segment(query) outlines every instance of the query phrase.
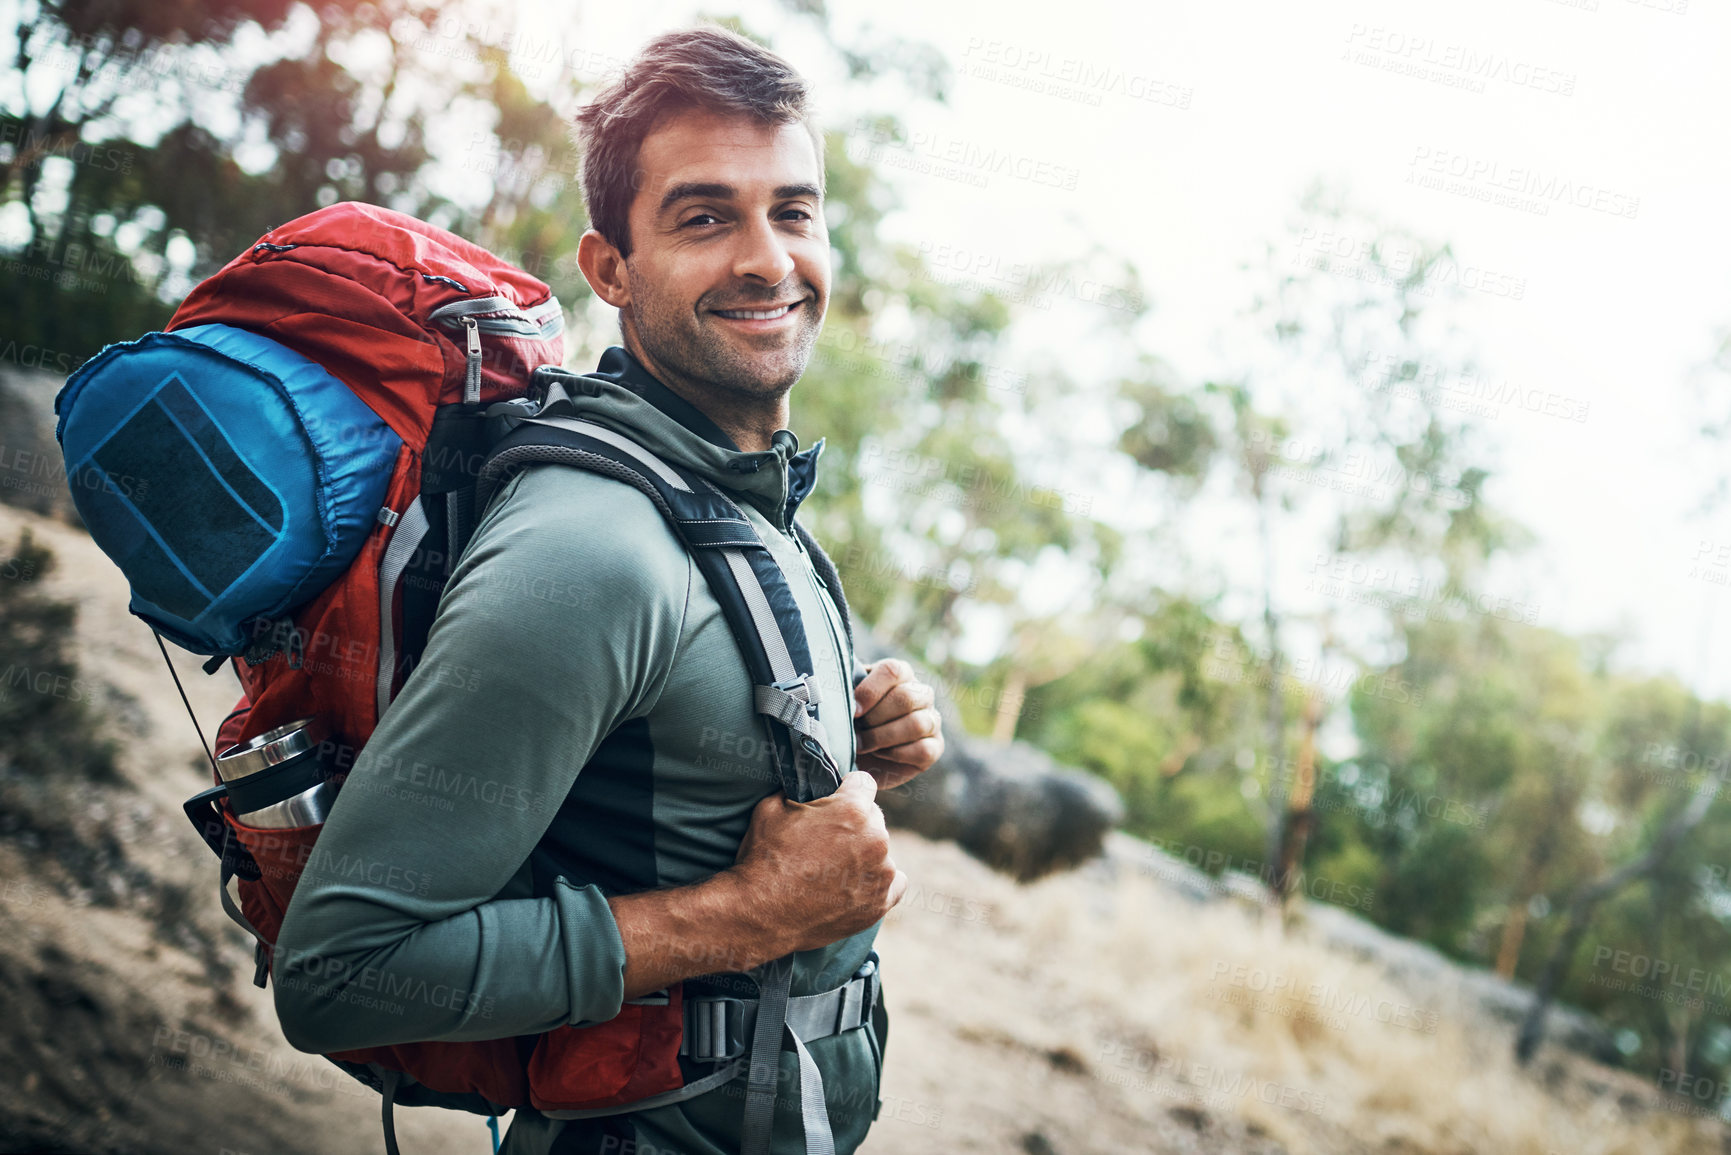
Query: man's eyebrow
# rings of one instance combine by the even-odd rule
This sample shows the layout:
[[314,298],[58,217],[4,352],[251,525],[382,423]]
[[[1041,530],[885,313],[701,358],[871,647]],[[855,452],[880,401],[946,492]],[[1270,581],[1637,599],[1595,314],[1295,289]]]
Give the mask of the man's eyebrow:
[[712,182],[683,182],[669,187],[661,200],[660,209],[664,211],[679,201],[694,198],[703,198],[723,200],[733,200],[737,195],[737,191],[733,186]]
[[[659,210],[663,212],[682,200],[699,198],[721,200],[737,199],[738,191],[734,186],[716,182],[682,182],[669,187],[662,197]],[[822,191],[816,184],[801,183],[779,186],[772,192],[776,201],[802,198],[821,199]]]

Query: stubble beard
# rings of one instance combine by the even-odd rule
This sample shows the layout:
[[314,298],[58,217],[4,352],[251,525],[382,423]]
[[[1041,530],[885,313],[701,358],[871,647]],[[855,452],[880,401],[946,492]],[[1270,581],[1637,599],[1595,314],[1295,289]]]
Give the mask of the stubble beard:
[[[738,346],[716,327],[724,322],[704,320],[711,305],[701,298],[695,308],[638,291],[631,306],[622,311],[622,320],[629,325],[646,353],[666,374],[677,375],[686,386],[728,393],[743,401],[759,404],[783,397],[802,376],[813,353],[822,323],[816,290],[804,281],[791,279],[767,293],[754,295],[764,304],[796,298],[801,301],[796,331],[779,345],[758,355]],[[750,302],[729,297],[726,307],[751,308]]]

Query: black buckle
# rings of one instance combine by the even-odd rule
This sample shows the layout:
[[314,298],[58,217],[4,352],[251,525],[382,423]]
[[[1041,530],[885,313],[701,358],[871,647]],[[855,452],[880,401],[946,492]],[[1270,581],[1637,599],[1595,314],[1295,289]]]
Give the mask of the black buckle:
[[704,996],[689,999],[684,1003],[685,1033],[680,1052],[698,1062],[723,1062],[743,1055],[747,1050],[745,1000],[724,996]]
[[235,835],[234,830],[224,819],[221,804],[229,788],[224,783],[202,791],[183,803],[184,812],[205,843],[212,849],[228,872],[245,881],[258,881],[263,874],[250,853]]

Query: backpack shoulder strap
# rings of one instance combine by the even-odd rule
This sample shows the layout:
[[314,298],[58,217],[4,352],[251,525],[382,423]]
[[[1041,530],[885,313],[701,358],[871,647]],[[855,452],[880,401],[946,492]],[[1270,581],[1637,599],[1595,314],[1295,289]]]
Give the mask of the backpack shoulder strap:
[[690,553],[720,605],[752,677],[754,707],[769,728],[770,746],[785,795],[802,802],[827,795],[839,785],[840,775],[817,714],[819,692],[802,618],[780,567],[741,508],[709,481],[661,457],[615,430],[580,417],[524,416],[491,449],[476,481],[475,510],[484,510],[500,486],[519,470],[533,464],[559,464],[589,470],[633,486],[650,498]]
[[844,627],[850,653],[854,652],[855,643],[850,609],[837,568],[814,536],[796,518],[792,523],[797,536],[811,558],[814,570],[835,604]]

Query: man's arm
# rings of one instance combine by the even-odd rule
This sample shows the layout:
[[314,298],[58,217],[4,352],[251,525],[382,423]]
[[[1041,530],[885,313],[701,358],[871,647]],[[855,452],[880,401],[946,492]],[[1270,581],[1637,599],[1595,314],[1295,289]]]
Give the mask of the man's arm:
[[846,775],[836,793],[808,804],[793,803],[778,793],[758,803],[735,866],[695,885],[613,898],[610,903],[625,950],[624,997],[634,998],[681,980],[716,971],[741,971],[793,952],[826,946],[874,925],[899,901],[909,882],[891,861],[884,817],[874,800],[877,787],[872,776],[857,771]]
[[462,1041],[542,1032],[567,1023],[610,1018],[621,1004],[625,950],[605,896],[596,887],[560,881],[548,897],[507,889],[567,798],[578,773],[609,731],[652,708],[677,649],[691,573],[688,559],[645,497],[615,482],[579,471],[549,469],[526,472],[484,522],[444,595],[422,659],[359,757],[305,867],[280,933],[273,971],[279,1015],[290,1041],[305,1050],[328,1051],[432,1039]]
[[887,836],[862,774],[831,798],[801,807],[775,796],[758,806],[735,867],[696,885],[608,899],[595,887],[560,882],[551,897],[498,897],[546,830],[596,746],[618,723],[651,708],[676,651],[692,567],[671,535],[618,548],[621,526],[660,519],[643,496],[593,475],[545,469],[519,477],[515,497],[488,517],[446,593],[424,657],[356,764],[299,882],[276,947],[276,1004],[288,1039],[302,1050],[325,1052],[421,1040],[474,1040],[543,1032],[568,1023],[611,1019],[622,1001],[717,968],[738,969],[845,937],[881,918],[906,885],[888,858]]

